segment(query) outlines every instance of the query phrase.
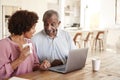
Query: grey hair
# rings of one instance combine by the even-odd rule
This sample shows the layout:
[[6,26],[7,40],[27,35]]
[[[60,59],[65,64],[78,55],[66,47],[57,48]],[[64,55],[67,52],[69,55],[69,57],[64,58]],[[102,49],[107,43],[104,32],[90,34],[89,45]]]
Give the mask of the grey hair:
[[59,15],[57,11],[51,10],[49,10],[45,12],[43,16],[43,22],[44,22],[48,19],[53,15],[56,15],[59,21]]

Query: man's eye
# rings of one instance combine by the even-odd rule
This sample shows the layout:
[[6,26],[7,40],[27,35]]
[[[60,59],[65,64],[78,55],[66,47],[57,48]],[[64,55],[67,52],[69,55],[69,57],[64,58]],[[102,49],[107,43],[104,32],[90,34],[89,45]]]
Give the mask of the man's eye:
[[50,24],[54,27],[55,27],[55,24]]

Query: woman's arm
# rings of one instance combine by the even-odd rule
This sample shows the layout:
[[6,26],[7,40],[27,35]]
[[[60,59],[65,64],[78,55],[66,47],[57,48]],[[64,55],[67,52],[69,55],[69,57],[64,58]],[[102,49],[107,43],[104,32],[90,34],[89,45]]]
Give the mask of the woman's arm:
[[11,62],[9,51],[4,48],[5,47],[0,46],[1,50],[0,55],[0,77],[5,78],[10,77],[12,74],[17,68],[21,63],[22,62],[31,54],[27,53],[29,52],[29,47],[25,47],[25,48],[21,50],[20,55],[18,58]]

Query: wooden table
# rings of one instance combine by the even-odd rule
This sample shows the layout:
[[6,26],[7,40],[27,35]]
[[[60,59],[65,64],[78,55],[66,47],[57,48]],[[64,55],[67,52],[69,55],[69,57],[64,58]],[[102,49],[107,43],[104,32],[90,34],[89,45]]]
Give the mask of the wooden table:
[[[23,75],[19,75],[18,77],[24,78],[32,80],[120,80],[120,53],[117,53],[105,51],[103,52],[89,52],[88,57],[86,62],[86,66],[83,69],[72,72],[66,74],[62,74],[54,72],[48,71],[38,71],[30,73]],[[92,64],[91,59],[95,56],[99,56],[101,59],[101,67],[99,71],[97,72],[93,72],[92,69]]]

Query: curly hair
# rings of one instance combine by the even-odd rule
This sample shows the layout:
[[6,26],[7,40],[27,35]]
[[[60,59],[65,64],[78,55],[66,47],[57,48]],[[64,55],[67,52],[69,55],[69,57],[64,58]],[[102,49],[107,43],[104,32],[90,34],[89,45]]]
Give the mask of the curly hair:
[[37,23],[38,19],[38,15],[34,12],[32,12],[25,10],[18,10],[20,11],[16,11],[10,18],[8,22],[8,29],[11,34],[18,35],[22,35],[22,33],[24,33],[30,30],[35,23]]

